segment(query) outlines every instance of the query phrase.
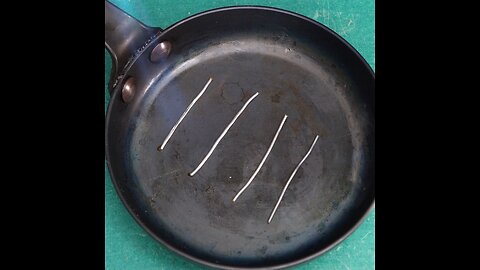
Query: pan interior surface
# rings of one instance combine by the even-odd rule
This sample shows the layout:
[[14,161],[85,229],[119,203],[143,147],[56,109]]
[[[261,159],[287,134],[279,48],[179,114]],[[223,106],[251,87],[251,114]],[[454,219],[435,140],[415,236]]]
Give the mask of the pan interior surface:
[[[161,39],[172,41],[173,49],[167,60],[159,63],[150,63],[147,53],[138,59],[128,76],[148,78],[132,103],[126,104],[121,101],[118,91],[112,96],[108,140],[109,162],[117,189],[135,217],[156,237],[176,249],[202,261],[229,266],[264,267],[288,263],[311,255],[339,240],[359,221],[373,202],[374,192],[372,176],[373,160],[373,113],[368,94],[375,82],[363,79],[370,71],[362,67],[361,61],[351,56],[332,54],[343,49],[334,46],[333,36],[325,34],[305,39],[307,31],[322,31],[313,25],[305,29],[299,18],[274,13],[266,20],[267,14],[253,12],[248,23],[234,23],[249,14],[231,12],[192,19],[165,32]],[[191,177],[187,174],[194,170],[231,120],[250,97],[256,93],[260,93],[244,111],[197,174]],[[288,118],[268,158],[248,189],[235,202],[231,201],[258,167],[285,113]],[[312,152],[294,177],[271,223],[266,222],[289,176],[305,154],[317,134],[319,138]],[[209,78],[213,79],[206,91],[186,116],[162,151],[158,148],[184,111],[201,90]],[[195,30],[195,24],[206,25],[202,20],[223,21],[230,22]],[[323,43],[313,42],[317,39],[325,39]]]

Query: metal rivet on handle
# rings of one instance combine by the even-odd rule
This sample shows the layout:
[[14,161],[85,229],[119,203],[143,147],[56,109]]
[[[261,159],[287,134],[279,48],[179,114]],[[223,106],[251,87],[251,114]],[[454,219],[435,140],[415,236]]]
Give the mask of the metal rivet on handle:
[[150,56],[150,60],[153,62],[157,62],[164,58],[168,56],[171,50],[171,43],[168,41],[163,41],[155,46],[155,47],[152,51]]
[[127,79],[123,86],[122,93],[122,98],[125,103],[126,103],[130,102],[133,98],[135,93],[134,86],[134,81],[133,77],[131,77]]

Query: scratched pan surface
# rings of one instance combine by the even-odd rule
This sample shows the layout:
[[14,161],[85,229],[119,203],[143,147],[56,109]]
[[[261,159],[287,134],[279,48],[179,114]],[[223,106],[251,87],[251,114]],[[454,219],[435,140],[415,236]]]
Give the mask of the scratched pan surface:
[[[113,90],[106,120],[106,155],[113,182],[123,202],[135,218],[154,238],[183,255],[198,262],[217,267],[282,267],[301,262],[323,253],[347,236],[358,225],[374,203],[374,111],[374,75],[364,60],[342,39],[323,26],[302,16],[274,9],[255,7],[235,7],[215,10],[191,17],[163,31],[126,72],[123,78],[135,78],[135,95],[129,103],[123,102],[121,96],[122,78]],[[249,97],[258,92],[257,96],[238,119],[199,172],[193,177],[188,176],[198,165],[220,134]],[[285,113],[288,118],[269,157],[251,185],[235,203],[231,201],[253,173],[268,147]],[[271,223],[266,222],[289,176],[305,154],[317,134],[319,138],[311,154],[294,177]],[[157,149],[187,107],[204,86],[210,76],[214,80],[177,129],[163,151]],[[148,59],[154,45],[166,39],[173,45],[169,56],[158,63],[153,63]]]

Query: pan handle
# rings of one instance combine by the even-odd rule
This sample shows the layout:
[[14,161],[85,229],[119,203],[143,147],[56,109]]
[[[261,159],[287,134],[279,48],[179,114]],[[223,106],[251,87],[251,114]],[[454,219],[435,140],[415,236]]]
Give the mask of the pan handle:
[[116,6],[105,0],[105,46],[112,58],[112,68],[109,85],[109,91],[111,93],[116,84],[117,79],[130,60],[130,58],[134,56],[136,52],[149,42],[154,36],[162,31],[162,29],[150,27],[145,25],[120,9]]

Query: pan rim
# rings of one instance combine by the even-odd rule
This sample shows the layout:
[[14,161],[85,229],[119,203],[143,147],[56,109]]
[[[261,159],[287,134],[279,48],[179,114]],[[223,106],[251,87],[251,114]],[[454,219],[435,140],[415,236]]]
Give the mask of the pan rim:
[[[105,134],[105,153],[106,161],[112,183],[116,192],[122,203],[129,213],[140,227],[144,230],[154,239],[168,249],[181,256],[193,262],[210,267],[220,269],[281,269],[290,267],[304,263],[322,255],[331,250],[351,235],[365,220],[375,206],[375,195],[371,204],[368,208],[351,228],[333,242],[325,247],[305,257],[294,260],[290,262],[273,265],[265,267],[241,267],[212,262],[191,255],[174,247],[159,237],[146,226],[135,214],[130,206],[126,201],[120,190],[111,167],[108,146],[108,138],[112,109],[111,102],[118,96],[119,90],[118,85],[111,93],[106,115]],[[207,10],[190,16],[183,19],[164,29],[160,35],[154,40],[160,39],[165,33],[183,24],[202,16],[206,16],[210,14],[234,10],[259,10],[278,13],[295,17],[319,27],[341,42],[346,48],[352,52],[368,71],[370,75],[375,79],[375,74],[372,68],[359,52],[353,46],[337,33],[323,24],[303,15],[294,12],[279,8],[257,5],[239,5],[235,6],[228,6]]]

